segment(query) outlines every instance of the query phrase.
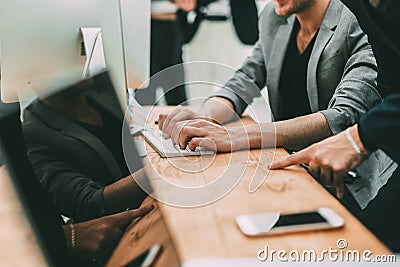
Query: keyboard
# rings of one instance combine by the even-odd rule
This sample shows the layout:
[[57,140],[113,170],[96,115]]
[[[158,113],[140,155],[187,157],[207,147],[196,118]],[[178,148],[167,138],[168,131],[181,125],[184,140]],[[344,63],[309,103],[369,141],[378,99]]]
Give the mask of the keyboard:
[[171,139],[167,139],[163,138],[161,131],[157,130],[153,130],[147,129],[149,130],[142,130],[142,134],[148,143],[158,152],[161,157],[168,158],[174,157],[195,156],[208,155],[215,154],[216,152],[203,147],[198,147],[193,151],[188,148],[184,149],[180,149],[180,147],[176,145],[176,146],[173,145]]
[[182,149],[178,146],[173,146],[171,139],[167,139],[163,138],[161,131],[152,129],[147,123],[147,120],[149,117],[148,111],[144,108],[132,97],[129,103],[128,110],[130,117],[132,121],[132,125],[130,125],[130,130],[132,135],[141,132],[144,137],[149,144],[158,152],[160,156],[168,158],[172,157],[195,156],[215,154],[215,151],[207,149],[203,147],[198,147],[193,151],[188,148]]

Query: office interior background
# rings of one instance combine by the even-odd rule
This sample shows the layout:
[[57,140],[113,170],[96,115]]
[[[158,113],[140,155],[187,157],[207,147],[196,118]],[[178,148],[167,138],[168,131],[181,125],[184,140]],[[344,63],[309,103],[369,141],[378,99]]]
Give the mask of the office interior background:
[[[201,103],[206,99],[213,93],[217,92],[221,87],[223,85],[231,78],[234,71],[240,68],[243,63],[246,59],[246,58],[250,56],[252,52],[254,47],[253,45],[245,44],[239,38],[232,20],[232,18],[229,13],[230,13],[230,7],[229,9],[230,1],[228,0],[218,0],[213,3],[211,13],[213,14],[214,18],[202,20],[198,29],[196,33],[190,41],[182,46],[182,59],[183,63],[198,62],[208,62],[212,63],[203,68],[200,67],[196,68],[185,67],[184,63],[184,80],[187,81],[196,80],[196,77],[198,77],[198,72],[202,73],[201,77],[207,81],[212,81],[216,84],[209,84],[205,83],[199,84],[193,83],[195,84],[189,83],[185,85],[185,91],[187,98],[187,102],[184,104],[197,106]],[[335,210],[341,215],[345,218],[345,227],[343,232],[333,232],[337,230],[331,231],[334,233],[331,233],[326,236],[323,235],[324,231],[319,237],[320,232],[318,230],[314,230],[313,235],[310,240],[315,243],[319,251],[322,246],[322,241],[326,241],[326,243],[338,240],[334,248],[338,248],[341,250],[348,248],[347,240],[345,238],[341,238],[340,234],[345,234],[349,235],[350,242],[357,242],[356,247],[360,252],[363,248],[366,252],[368,250],[368,246],[375,244],[375,248],[378,255],[380,253],[382,257],[391,254],[391,251],[377,238],[357,221],[344,207],[340,205],[338,201],[329,198],[329,202],[327,196],[331,197],[329,194],[321,190],[316,193],[317,197],[313,198],[309,196],[304,196],[299,197],[296,192],[294,194],[295,188],[291,186],[299,182],[304,180],[301,179],[306,179],[304,190],[306,191],[310,189],[311,187],[315,187],[316,182],[307,178],[309,175],[305,178],[306,171],[305,173],[298,176],[298,178],[295,174],[295,178],[289,178],[285,176],[283,183],[274,178],[271,179],[272,182],[266,186],[263,187],[263,190],[269,190],[272,192],[272,196],[269,196],[268,200],[272,199],[278,191],[286,191],[290,192],[301,200],[313,207],[317,206],[319,200],[325,205],[331,207]],[[171,229],[166,230],[166,232],[172,232],[173,234],[177,233],[178,239],[177,237],[178,248],[175,252],[170,252],[172,251],[171,247],[167,246],[160,248],[161,247],[152,246],[150,249],[146,250],[145,254],[139,255],[135,255],[140,253],[134,252],[135,256],[135,260],[128,263],[128,257],[130,260],[132,255],[128,256],[129,252],[128,248],[132,248],[126,245],[133,241],[129,241],[129,239],[125,238],[122,243],[120,243],[118,248],[117,253],[112,256],[111,261],[106,262],[102,262],[100,259],[96,258],[92,259],[94,266],[120,266],[122,262],[124,266],[148,266],[146,265],[142,265],[146,260],[143,261],[143,258],[154,261],[150,266],[163,266],[162,263],[168,262],[164,256],[160,257],[161,253],[167,252],[165,254],[169,256],[175,253],[173,259],[182,263],[183,259],[179,258],[183,255],[189,258],[193,255],[197,255],[196,252],[189,251],[195,247],[191,245],[186,248],[182,245],[184,241],[189,240],[179,234],[178,224],[175,225],[173,224],[180,220],[179,219],[185,218],[181,212],[176,212],[173,207],[168,207],[162,212],[165,212],[168,223],[174,225]],[[3,180],[2,185],[4,188],[6,193],[0,198],[0,213],[2,214],[0,217],[0,228],[4,227],[8,227],[10,225],[15,224],[17,228],[21,229],[24,228],[30,228],[25,224],[27,224],[26,217],[30,217],[23,214],[22,207],[26,206],[26,203],[18,204],[18,208],[9,208],[10,205],[13,205],[13,202],[17,202],[21,201],[19,196],[20,192],[18,188],[17,189],[13,188],[16,186],[9,181]],[[261,263],[267,263],[260,260],[260,251],[262,251],[263,255],[267,256],[267,255],[271,256],[271,254],[268,254],[267,243],[265,247],[259,247],[259,243],[260,239],[256,239],[248,243],[249,247],[246,249],[250,250],[250,248],[255,251],[255,248],[260,248],[257,255],[256,254],[257,251],[254,252],[255,257],[249,261],[245,261],[249,259],[238,258],[231,262],[225,262],[224,259],[214,259],[211,261],[202,261],[204,260],[196,261],[197,257],[192,263],[191,261],[185,262],[182,266],[194,267],[199,266],[257,266]],[[28,240],[32,243],[36,243],[38,242],[35,238],[34,234],[30,231],[26,231],[16,232],[10,231],[10,232],[3,241],[4,242],[0,241],[0,253],[0,258],[8,258],[12,260],[6,262],[6,264],[4,265],[0,262],[0,266],[16,266],[22,262],[27,262],[23,260],[17,258],[20,256],[16,254],[20,253],[18,248],[14,250],[10,249],[11,250],[5,250],[1,249],[7,245],[6,243],[13,239],[18,240],[24,241]],[[247,114],[255,121],[259,123],[269,122],[273,122],[271,107],[264,105],[269,102],[268,90],[265,87],[261,92],[261,96],[254,99],[254,102],[246,109],[245,114]],[[32,246],[23,251],[26,256],[32,256],[31,266],[46,266],[49,262],[47,258],[46,252],[44,253],[44,257],[37,257],[44,251],[40,251],[43,247],[40,248],[36,246]],[[243,216],[243,211],[250,208],[255,206],[243,203],[243,209],[237,207],[230,213],[229,209],[225,210],[226,206],[221,206],[219,210],[217,205],[210,208],[215,211],[217,215],[222,217],[222,223],[219,220],[216,228],[220,227],[219,224],[226,223],[228,220],[226,219],[231,217],[234,212],[240,212]],[[307,248],[306,242],[301,239],[307,236],[305,233],[302,237],[300,234],[297,238],[295,235],[294,239],[287,238],[281,239],[275,236],[271,238],[273,245],[280,244],[280,242],[284,243],[286,247],[291,247],[288,244],[294,243],[295,245],[302,244],[298,247]],[[168,99],[164,96],[164,92],[162,88],[155,88],[155,99],[157,99],[157,103],[155,105],[160,108],[164,108],[164,106],[168,106]],[[121,83],[114,84],[117,89],[117,97],[120,102],[122,97],[124,103],[129,103],[130,99],[134,93],[128,90],[125,96],[125,91],[120,90],[125,84],[121,85]],[[114,43],[110,43],[110,36],[109,34],[113,31],[109,28],[104,30],[103,34],[107,34],[109,40],[104,42],[102,45],[104,45],[104,54],[107,50],[109,51],[110,47],[114,46],[119,45],[115,40],[111,41]],[[20,100],[21,110],[21,118],[23,118],[22,114],[27,107],[31,105],[34,97],[30,95],[26,95],[26,100]],[[252,166],[257,163],[256,162],[262,158],[262,153],[260,157],[257,151],[248,158],[249,166],[251,165],[251,168],[255,167],[256,171],[260,171],[257,167]],[[274,0],[255,0],[256,5],[258,14],[262,11],[267,4]],[[159,171],[168,168],[161,167],[161,162],[158,158],[158,154],[154,153],[155,154],[150,154],[151,158],[155,163],[153,164],[157,165],[154,170]],[[238,241],[239,244],[245,237],[248,238],[248,236],[241,234],[239,238],[236,234],[238,233],[229,232],[230,231],[233,223],[229,222],[227,227],[229,231],[227,231],[235,238],[234,242]],[[241,249],[232,244],[232,246],[226,248],[226,251],[222,252],[230,256],[234,255],[235,253],[239,253]],[[114,60],[113,64],[120,70],[119,68],[124,68],[128,72],[130,67],[128,63],[130,59],[124,58],[125,62],[123,63],[127,65],[122,66],[121,62]],[[284,156],[286,156],[286,152],[280,151],[279,149],[277,153],[276,150],[267,152],[271,154],[267,157],[269,157],[273,154],[272,158],[274,157],[277,156],[280,160]],[[90,66],[91,62],[86,60],[85,68],[84,72],[87,71],[87,73],[81,76],[87,78],[90,71]],[[71,231],[71,240],[67,240],[75,246],[75,230],[71,225],[72,229],[67,231]],[[142,56],[141,59],[148,54],[149,50],[142,50],[146,52],[141,54],[136,51],[132,55],[133,57]],[[166,160],[162,162],[168,162],[174,165],[174,167],[181,167],[178,160],[176,164],[174,160],[168,159],[164,159]],[[9,212],[17,214],[17,217],[15,218],[8,219],[3,216]],[[146,144],[142,142],[136,144],[139,148],[138,154],[146,154],[147,151],[143,152],[142,144]],[[240,227],[240,220],[236,218],[236,222],[239,226],[239,227],[234,226],[233,228],[239,233],[239,229],[243,232],[246,231]],[[8,52],[5,50],[1,50],[1,34],[0,37],[0,64],[3,55]],[[149,227],[145,222],[143,227],[139,222],[138,225],[138,231],[144,228],[148,231]],[[388,172],[393,173],[394,168],[398,166],[394,163],[384,171],[389,170]],[[136,233],[136,241],[140,239],[141,236],[137,233],[131,229],[129,233],[133,236]],[[128,75],[124,78],[127,85],[129,83],[129,79],[133,80],[138,77],[132,79],[133,75],[130,73],[131,77]],[[396,257],[392,258],[386,258],[391,261],[389,265],[394,267],[396,263],[393,263],[393,261],[396,262]],[[92,38],[96,39],[99,33],[94,31],[89,33]],[[65,77],[62,77],[62,81],[66,83],[60,88],[56,89],[62,89],[68,85],[68,83],[65,79]],[[356,229],[360,229],[361,236],[359,240],[357,241],[358,237],[355,232]],[[101,62],[108,60],[109,55],[102,55],[106,58],[99,57]],[[4,164],[4,158],[0,150],[0,165]],[[113,69],[110,74],[113,81],[116,76]],[[225,159],[221,160],[224,157],[218,154],[220,161],[216,160],[216,162],[224,162]],[[154,219],[154,214],[151,220],[150,218],[150,226],[152,223],[157,224],[153,222],[160,218]],[[151,117],[153,123],[158,123],[158,119],[155,117]],[[214,233],[214,235],[219,236],[222,240],[227,237],[225,236]],[[186,231],[190,230],[190,226],[184,225],[184,230]],[[94,47],[91,52],[94,56],[97,53]],[[6,174],[3,168],[0,172],[0,176]],[[187,17],[188,20],[194,19],[194,17],[190,17],[191,13],[189,13]],[[71,223],[70,219],[66,217],[63,217],[65,221]],[[0,25],[0,29],[4,29],[9,26]],[[149,25],[147,25],[142,28],[137,31],[143,31]],[[137,91],[144,90],[140,93],[146,94],[146,89],[141,89]],[[262,169],[261,172],[269,173],[269,170]],[[193,213],[193,218],[194,218],[201,213]],[[255,207],[256,211],[262,210],[261,207]],[[143,64],[147,66],[151,64],[149,61]],[[307,164],[303,164],[302,168],[308,168]],[[246,185],[246,190],[251,187],[247,183]],[[0,65],[0,70],[4,70],[4,66]],[[140,77],[139,81],[143,77],[143,73],[140,73]],[[220,240],[218,239],[215,246],[219,245]],[[206,252],[199,250],[199,255]],[[219,168],[215,168],[214,171],[218,173]],[[322,239],[321,243],[318,243],[318,238]],[[136,129],[132,128],[131,133],[136,131]],[[48,87],[54,88],[54,84],[52,84]],[[91,59],[92,54],[86,56]],[[141,106],[138,107],[139,112],[141,112]],[[165,238],[163,234],[158,234],[163,238]],[[123,0],[116,2],[122,3],[125,1]],[[147,201],[146,199],[145,203],[155,203]],[[7,64],[11,64],[10,63],[7,57]],[[357,176],[357,171],[352,173]],[[225,71],[228,67],[231,71]],[[239,201],[233,203],[238,203],[238,206],[240,206]],[[198,235],[204,232],[199,231]],[[343,241],[344,243],[343,248],[341,248]],[[155,159],[154,155],[157,155],[157,159]],[[303,189],[303,184],[299,188]],[[211,244],[209,248],[214,248]],[[157,263],[156,259],[161,260]],[[7,85],[12,85],[12,83],[8,83]],[[13,100],[5,102],[14,102]],[[292,151],[294,155],[297,152]],[[209,166],[215,163],[211,162]],[[145,243],[146,248],[149,245]],[[226,16],[228,17],[221,19],[221,17],[225,17]],[[261,199],[254,198],[258,201]],[[8,34],[11,30],[7,30]],[[51,43],[51,39],[50,37],[49,43]],[[49,45],[47,42],[46,46],[48,47]],[[133,67],[133,69],[137,67],[137,65]],[[163,160],[163,156],[159,159]],[[168,174],[168,170],[164,171]],[[247,235],[251,235],[251,233],[247,233]],[[138,259],[143,262],[136,261]],[[261,201],[256,203],[261,204]],[[343,226],[341,224],[338,228]],[[132,40],[129,41],[133,44]],[[291,173],[292,169],[288,172]],[[105,3],[106,0],[102,0]],[[123,34],[120,36],[124,36],[124,32]],[[27,39],[26,42],[30,42]],[[139,72],[143,72],[140,69]],[[152,212],[150,209],[150,215]],[[34,229],[35,232],[38,229]],[[197,236],[194,233],[193,236]],[[285,241],[279,241],[283,239]],[[10,252],[15,254],[9,254]],[[216,256],[219,253],[215,253]],[[121,30],[123,33],[124,29]],[[132,115],[135,119],[137,118]],[[84,45],[82,43],[82,48]],[[128,55],[123,55],[126,57]],[[76,76],[75,73],[72,74]],[[147,86],[142,86],[145,88]],[[272,159],[270,163],[272,164]],[[183,164],[182,166],[187,166]],[[243,190],[243,185],[241,185]],[[269,237],[265,239],[268,240]],[[399,260],[397,257],[397,262]],[[53,260],[51,258],[50,262]],[[357,263],[354,264],[358,266]],[[352,142],[351,146],[352,145],[354,147]],[[180,177],[180,174],[177,176]],[[298,205],[301,207],[301,204]],[[8,43],[8,47],[10,47]],[[88,51],[86,48],[86,52]],[[12,68],[16,68],[15,66]],[[155,149],[158,153],[157,149]],[[193,197],[194,199],[197,197]],[[295,204],[291,203],[295,206]],[[176,214],[176,218],[174,217]],[[132,243],[130,244],[132,247]],[[154,251],[150,250],[154,249]],[[161,259],[157,259],[158,257]],[[1,82],[1,75],[0,80]],[[244,0],[242,1],[248,1]],[[1,9],[1,3],[0,6]],[[23,40],[23,38],[20,39]],[[3,57],[6,58],[6,56]],[[171,105],[174,106],[174,104]],[[131,114],[128,115],[131,116]],[[137,153],[137,151],[134,152]],[[195,175],[192,176],[195,177]],[[190,234],[187,235],[190,236]],[[209,238],[212,239],[212,237]],[[179,256],[176,255],[179,254]],[[331,0],[334,1],[336,0]],[[1,24],[1,19],[0,22]],[[140,95],[139,98],[140,100]],[[73,224],[73,219],[72,222]],[[253,242],[255,243],[250,243]],[[154,264],[155,261],[155,265]]]

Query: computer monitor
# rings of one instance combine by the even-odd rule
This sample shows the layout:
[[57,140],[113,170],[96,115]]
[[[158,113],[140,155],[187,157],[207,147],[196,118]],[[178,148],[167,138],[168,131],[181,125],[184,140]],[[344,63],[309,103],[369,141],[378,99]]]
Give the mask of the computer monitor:
[[17,195],[19,203],[29,224],[32,228],[35,239],[40,250],[36,260],[44,261],[51,266],[64,266],[65,256],[65,238],[61,227],[62,223],[61,218],[58,214],[51,197],[40,184],[27,157],[26,149],[22,135],[21,124],[19,118],[19,107],[18,103],[6,104],[0,101],[0,149],[4,158],[6,167]]
[[41,93],[50,91],[56,88],[61,88],[70,83],[81,79],[86,57],[82,50],[82,39],[80,31],[80,27],[100,27],[101,8],[99,0],[70,0],[66,1],[60,0],[47,0],[35,1],[12,0],[2,2],[0,12],[1,67],[1,81],[2,99],[7,102],[17,101],[17,92],[23,100],[33,97],[31,92]]
[[111,75],[114,85],[118,92],[124,92],[125,94],[119,96],[121,101],[126,104],[126,93],[128,89],[140,89],[148,87],[148,81],[150,74],[150,41],[151,19],[151,0],[102,0],[102,23],[101,23],[103,42],[103,46],[107,68]]
[[54,90],[64,87],[81,79],[87,57],[83,47],[80,29],[88,27],[101,27],[107,68],[111,73],[120,102],[126,105],[126,92],[127,88],[139,89],[148,78],[150,69],[150,0],[87,0],[83,1],[75,0],[46,0],[36,1],[10,0],[1,4],[0,15],[1,82],[2,98],[6,103],[21,100],[30,100],[38,94],[52,94]]

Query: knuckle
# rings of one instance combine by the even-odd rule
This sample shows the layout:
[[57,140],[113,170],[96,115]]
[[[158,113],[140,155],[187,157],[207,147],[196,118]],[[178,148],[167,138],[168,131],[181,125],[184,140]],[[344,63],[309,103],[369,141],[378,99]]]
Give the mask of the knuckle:
[[99,244],[103,244],[104,243],[106,239],[106,235],[103,233],[102,233],[98,235],[98,238]]
[[329,160],[328,160],[325,158],[320,157],[320,160],[319,161],[321,166],[328,167],[329,167],[330,163]]
[[333,172],[337,173],[341,171],[342,169],[342,167],[338,164],[333,164],[332,167]]
[[326,161],[326,160],[324,156],[324,154],[319,151],[318,150],[315,154],[314,159],[315,162],[317,162],[321,164],[324,164],[322,163]]
[[181,134],[185,135],[188,134],[189,128],[187,126],[183,126],[181,130]]
[[198,138],[193,138],[190,142],[193,146],[197,146],[200,141],[200,139]]
[[107,231],[109,228],[109,227],[107,223],[101,223],[99,226],[99,230],[103,232]]

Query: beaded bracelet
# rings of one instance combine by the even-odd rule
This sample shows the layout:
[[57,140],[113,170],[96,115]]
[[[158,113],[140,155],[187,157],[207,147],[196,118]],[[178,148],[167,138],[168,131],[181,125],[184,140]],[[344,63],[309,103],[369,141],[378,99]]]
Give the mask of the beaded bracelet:
[[366,158],[367,156],[367,154],[361,150],[361,149],[354,140],[351,134],[350,129],[351,128],[347,128],[347,130],[345,132],[347,140],[348,140],[353,148],[362,158]]
[[74,248],[76,247],[76,232],[75,228],[73,224],[69,224],[71,229],[71,247]]

